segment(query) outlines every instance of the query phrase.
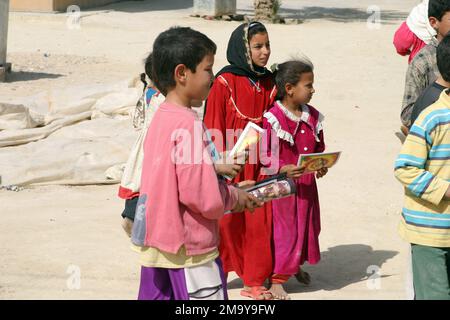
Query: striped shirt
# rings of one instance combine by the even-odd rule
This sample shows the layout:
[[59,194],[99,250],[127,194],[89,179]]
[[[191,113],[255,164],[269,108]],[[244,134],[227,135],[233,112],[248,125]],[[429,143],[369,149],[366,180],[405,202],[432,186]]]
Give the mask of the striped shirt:
[[450,183],[450,95],[450,90],[441,93],[438,101],[427,108],[421,113],[413,125],[407,138],[395,163],[395,177],[405,186],[405,200],[399,230],[400,236],[411,243],[435,247],[450,247],[450,212],[449,207],[450,201],[444,197]]

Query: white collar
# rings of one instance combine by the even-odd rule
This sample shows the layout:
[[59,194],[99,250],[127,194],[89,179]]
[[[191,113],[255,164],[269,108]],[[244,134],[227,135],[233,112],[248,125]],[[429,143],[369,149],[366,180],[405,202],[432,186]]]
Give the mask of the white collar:
[[308,123],[310,115],[309,111],[309,107],[306,105],[301,105],[302,113],[302,115],[300,117],[295,115],[294,113],[289,110],[278,100],[277,103],[280,108],[286,116],[287,117],[291,120],[295,122],[299,122],[302,121],[306,123]]

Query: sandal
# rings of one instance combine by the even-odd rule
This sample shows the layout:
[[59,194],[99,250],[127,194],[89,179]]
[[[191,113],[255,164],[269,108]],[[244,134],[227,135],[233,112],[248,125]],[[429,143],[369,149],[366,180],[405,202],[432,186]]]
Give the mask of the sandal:
[[253,287],[249,287],[249,290],[245,289],[241,290],[240,294],[242,296],[251,298],[255,300],[272,300],[273,298],[272,294],[268,290],[268,289],[263,286],[251,286]]
[[299,283],[303,283],[303,284],[308,286],[311,282],[311,278],[309,274],[310,273],[308,273],[304,271],[299,268],[298,272],[295,275],[295,277]]

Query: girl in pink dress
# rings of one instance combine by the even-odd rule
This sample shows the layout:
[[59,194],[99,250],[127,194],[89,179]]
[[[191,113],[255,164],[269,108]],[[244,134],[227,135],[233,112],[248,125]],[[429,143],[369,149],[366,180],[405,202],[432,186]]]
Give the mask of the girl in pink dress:
[[[269,111],[264,114],[263,128],[267,130],[268,137],[266,146],[268,154],[279,152],[279,173],[285,173],[296,181],[297,189],[296,196],[273,201],[273,232],[274,270],[271,279],[272,284],[270,290],[274,298],[283,299],[289,299],[288,295],[283,288],[283,284],[293,275],[301,282],[308,284],[310,280],[309,275],[301,270],[300,266],[306,261],[311,264],[316,264],[320,259],[319,238],[320,228],[320,212],[316,178],[320,178],[327,173],[327,169],[322,169],[312,174],[303,174],[304,168],[297,167],[297,162],[300,154],[305,154],[323,152],[325,147],[322,129],[323,116],[314,108],[307,104],[311,99],[314,92],[313,84],[314,80],[313,67],[310,62],[294,61],[288,61],[278,66],[275,77],[278,93],[278,99]],[[273,139],[278,139],[279,150],[270,150]]]

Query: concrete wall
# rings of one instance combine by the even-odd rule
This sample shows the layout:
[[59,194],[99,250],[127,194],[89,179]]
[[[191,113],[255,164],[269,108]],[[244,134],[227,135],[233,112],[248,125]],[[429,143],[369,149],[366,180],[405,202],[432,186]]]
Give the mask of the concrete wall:
[[6,63],[7,45],[8,26],[9,0],[0,0],[0,66],[4,65]]
[[194,9],[193,7],[194,14],[203,15],[217,16],[224,15],[236,14],[236,0],[194,0]]
[[114,2],[118,2],[121,0],[11,0],[10,6],[11,11],[17,11],[40,12],[54,12],[56,11],[65,12],[70,5],[77,5],[81,8],[89,8],[109,4]]

